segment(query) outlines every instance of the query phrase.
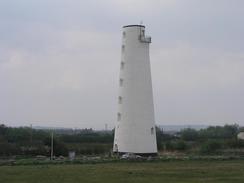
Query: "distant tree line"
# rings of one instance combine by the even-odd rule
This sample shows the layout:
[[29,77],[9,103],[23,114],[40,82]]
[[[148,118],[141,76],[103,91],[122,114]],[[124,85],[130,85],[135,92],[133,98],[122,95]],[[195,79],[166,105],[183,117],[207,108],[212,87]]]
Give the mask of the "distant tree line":
[[0,156],[23,155],[43,155],[48,156],[50,155],[51,137],[51,132],[55,133],[54,134],[54,154],[57,156],[61,155],[66,156],[68,155],[68,151],[76,151],[77,154],[100,154],[110,152],[112,146],[113,138],[113,131],[104,132],[102,131],[95,131],[91,129],[85,129],[77,131],[73,134],[69,133],[61,133],[60,130],[41,130],[33,129],[29,127],[8,127],[2,124],[0,127]]
[[212,154],[217,154],[223,152],[223,151],[228,152],[227,150],[231,150],[244,148],[244,141],[237,139],[237,135],[242,129],[238,125],[234,124],[235,125],[215,126],[211,126],[205,129],[197,130],[189,128],[181,130],[181,131],[175,134],[170,134],[164,133],[163,129],[157,129],[158,148],[161,150],[170,151],[180,151],[189,153]]
[[[17,155],[30,156],[41,155],[50,156],[51,132],[54,132],[54,154],[57,156],[67,156],[69,151],[74,151],[79,155],[103,154],[111,152],[114,135],[114,130],[110,131],[95,131],[91,129],[73,130],[75,131],[69,130],[67,132],[64,130],[42,130],[32,129],[29,127],[8,127],[2,124],[0,127],[0,156],[6,156]],[[223,152],[228,152],[228,150],[239,150],[244,148],[244,142],[236,138],[239,131],[244,131],[239,126],[234,124],[235,125],[216,126],[212,126],[205,129],[197,130],[189,128],[181,130],[180,132],[174,133],[168,133],[159,128],[156,128],[157,133],[157,143],[159,151],[177,151],[186,153],[203,154],[217,154]]]

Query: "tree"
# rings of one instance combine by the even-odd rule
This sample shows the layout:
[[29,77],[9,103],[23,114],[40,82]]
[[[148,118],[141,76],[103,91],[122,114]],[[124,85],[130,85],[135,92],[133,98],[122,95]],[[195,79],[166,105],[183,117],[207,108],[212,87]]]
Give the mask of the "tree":
[[[53,141],[53,145],[54,155],[58,156],[62,155],[63,156],[67,156],[68,154],[68,149],[63,142],[61,142],[58,138],[54,138]],[[50,147],[51,150],[51,137],[46,137],[44,140],[44,144]]]
[[183,129],[180,133],[182,139],[186,141],[196,141],[198,138],[198,131],[194,129],[188,128],[187,129]]
[[220,141],[214,140],[209,140],[205,142],[201,145],[200,150],[201,153],[206,154],[216,153],[216,151],[221,149],[222,147],[222,143]]

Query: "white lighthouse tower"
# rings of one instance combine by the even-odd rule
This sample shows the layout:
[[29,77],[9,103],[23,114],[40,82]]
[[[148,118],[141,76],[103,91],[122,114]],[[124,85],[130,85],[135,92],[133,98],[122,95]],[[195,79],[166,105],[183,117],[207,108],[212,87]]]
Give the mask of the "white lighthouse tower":
[[151,42],[151,37],[145,36],[145,26],[141,25],[128,25],[123,27],[121,56],[120,69],[119,88],[118,105],[117,122],[115,127],[115,131],[113,151],[120,154],[127,153],[132,153],[144,155],[156,155],[157,153],[156,133],[154,117],[154,110],[152,88],[149,52],[149,45]]

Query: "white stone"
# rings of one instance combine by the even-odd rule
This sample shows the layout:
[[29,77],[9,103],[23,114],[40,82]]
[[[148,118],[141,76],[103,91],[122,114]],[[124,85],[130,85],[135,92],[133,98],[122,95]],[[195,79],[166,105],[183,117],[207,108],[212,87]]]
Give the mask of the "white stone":
[[153,97],[150,66],[149,49],[149,43],[151,43],[151,38],[145,36],[145,26],[139,25],[130,25],[123,27],[120,72],[119,85],[118,108],[117,121],[115,129],[115,133],[113,151],[121,153],[153,154],[157,153],[156,133],[154,117],[154,112]]

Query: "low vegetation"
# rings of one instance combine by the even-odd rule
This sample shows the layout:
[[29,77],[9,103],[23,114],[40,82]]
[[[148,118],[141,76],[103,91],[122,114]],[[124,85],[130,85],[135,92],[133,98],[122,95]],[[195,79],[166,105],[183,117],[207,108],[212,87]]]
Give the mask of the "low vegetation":
[[157,162],[124,162],[100,164],[56,165],[46,165],[24,166],[0,166],[0,183],[7,183],[67,183],[65,182],[74,183],[80,182],[91,183],[130,183],[134,182],[147,183],[196,183],[200,182],[217,183],[244,183],[244,160],[232,161],[212,161],[179,161]]

